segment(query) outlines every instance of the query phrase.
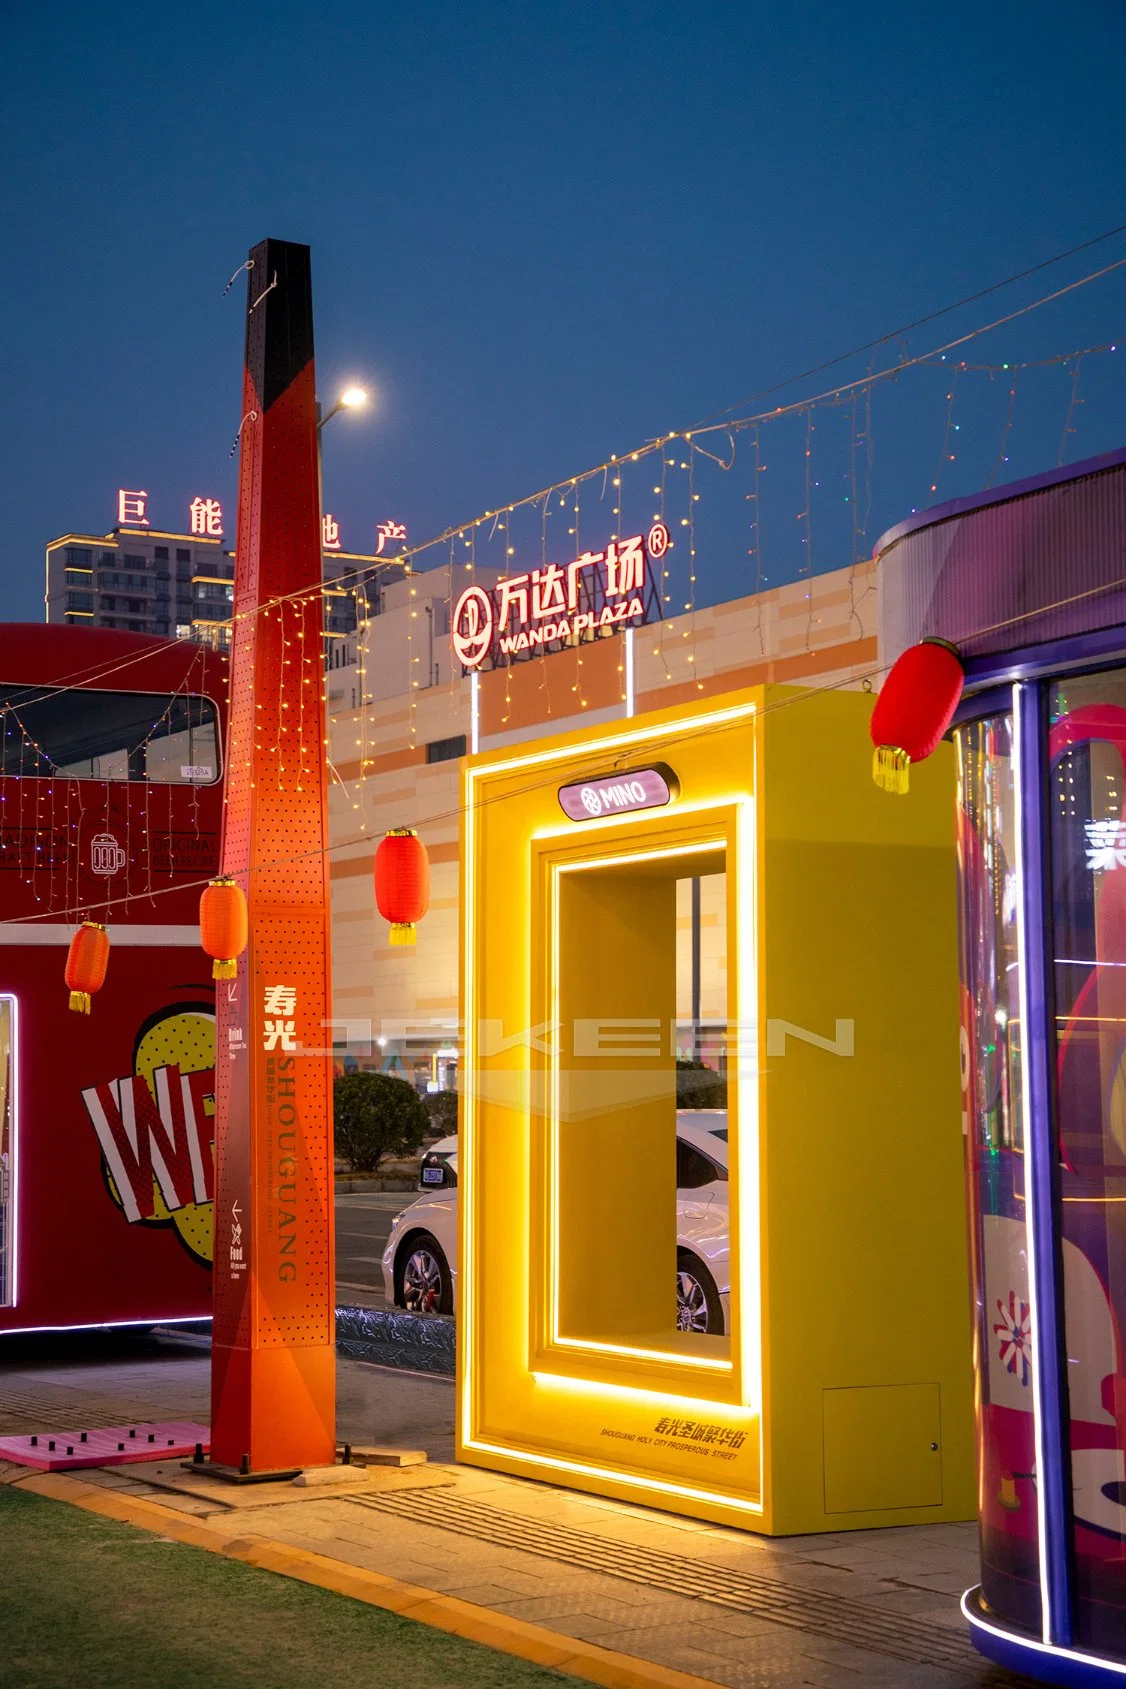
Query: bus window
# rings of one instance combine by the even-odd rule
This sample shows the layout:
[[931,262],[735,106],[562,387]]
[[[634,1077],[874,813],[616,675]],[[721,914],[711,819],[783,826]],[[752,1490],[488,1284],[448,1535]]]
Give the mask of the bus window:
[[204,697],[184,694],[127,693],[71,688],[53,691],[40,687],[0,685],[0,774],[36,778],[70,778],[174,784],[202,785],[214,783],[220,775],[217,719],[214,704]]

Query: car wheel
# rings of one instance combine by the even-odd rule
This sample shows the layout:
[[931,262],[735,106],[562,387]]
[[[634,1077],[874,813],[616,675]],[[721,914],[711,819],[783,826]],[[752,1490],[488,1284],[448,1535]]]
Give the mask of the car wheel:
[[677,1250],[677,1330],[722,1336],[724,1327],[722,1306],[715,1283],[708,1270],[698,1258],[686,1250]]
[[397,1273],[400,1305],[413,1313],[453,1315],[453,1297],[450,1270],[441,1246],[431,1234],[422,1231],[411,1237],[400,1253]]

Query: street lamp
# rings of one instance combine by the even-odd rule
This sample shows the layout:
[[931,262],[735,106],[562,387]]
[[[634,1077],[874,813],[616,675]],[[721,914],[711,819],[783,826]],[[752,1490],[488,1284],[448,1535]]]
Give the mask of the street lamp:
[[368,403],[369,396],[366,390],[356,384],[344,389],[330,409],[322,416],[318,418],[317,429],[322,429],[340,410],[361,408]]
[[317,469],[318,483],[318,505],[321,523],[320,536],[323,575],[325,524],[323,492],[322,437],[323,427],[340,411],[360,409],[367,405],[369,398],[368,391],[357,384],[345,387],[329,410],[322,416],[319,401],[316,408]]

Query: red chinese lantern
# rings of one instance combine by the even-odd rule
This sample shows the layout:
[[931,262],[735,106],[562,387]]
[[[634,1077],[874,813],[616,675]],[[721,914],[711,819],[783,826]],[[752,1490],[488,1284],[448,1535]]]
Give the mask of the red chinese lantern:
[[69,1007],[72,1011],[90,1014],[91,996],[102,987],[106,975],[110,945],[105,925],[85,921],[74,934],[70,943],[65,971],[65,982],[70,992]]
[[212,974],[215,980],[235,978],[237,971],[237,959],[245,950],[248,940],[248,914],[245,896],[240,886],[231,877],[221,877],[211,881],[201,896],[200,907],[201,944],[207,954],[213,958]]
[[425,914],[429,905],[430,885],[429,859],[425,847],[412,828],[395,828],[387,833],[377,849],[374,870],[375,897],[380,914],[390,922],[390,943],[399,947],[416,943],[416,924]]
[[957,651],[945,641],[929,638],[903,651],[892,667],[881,690],[870,720],[870,733],[874,745],[873,778],[880,789],[903,795],[908,789],[910,764],[929,757],[943,738],[960,700],[965,676]]

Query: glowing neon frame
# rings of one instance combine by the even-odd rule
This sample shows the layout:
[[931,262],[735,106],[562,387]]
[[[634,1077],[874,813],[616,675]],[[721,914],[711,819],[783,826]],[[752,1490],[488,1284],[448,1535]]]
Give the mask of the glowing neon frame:
[[[976,1591],[972,1589],[965,1592],[960,1600],[960,1610],[973,1631],[979,1631],[1002,1642],[1007,1657],[1004,1663],[1012,1670],[1020,1670],[1019,1656],[1026,1653],[1075,1665],[1084,1669],[1083,1683],[1097,1682],[1096,1673],[1111,1678],[1126,1679],[1126,1664],[1058,1644],[1039,1640],[1012,1630],[1007,1630],[988,1621],[969,1604]],[[982,1649],[991,1660],[997,1660],[998,1656]]]
[[[1031,1361],[1034,1443],[1038,1473],[1046,1471],[1042,1416],[1042,1372],[1039,1324],[1039,1293],[1035,1239],[1035,1159],[1031,1152],[1033,1125],[1029,1078],[1029,1041],[1026,1034],[1020,1039],[1021,1109],[1026,1179],[1028,1188],[1025,1208],[1030,1326],[1032,1337]],[[1017,889],[1016,906],[1018,1006],[1022,1028],[1029,1027],[1026,925],[1024,895],[1025,881],[1021,755],[1024,729],[1021,688],[1013,687],[1013,753],[1012,764],[1015,821],[1014,874]],[[1048,1547],[1045,1509],[1040,1485],[1035,1486],[1042,1635],[1045,1643],[1050,1643],[1052,1634],[1051,1592],[1048,1576]]]
[[12,1210],[10,1232],[10,1300],[0,1303],[0,1307],[17,1308],[19,1300],[19,1271],[20,1261],[19,1238],[20,1214],[19,1187],[20,1157],[19,1135],[22,1116],[20,1074],[19,1003],[15,993],[0,991],[0,1003],[7,1002],[10,1007],[10,1048],[11,1062],[9,1107],[10,1121],[10,1201]]
[[157,1327],[165,1327],[180,1324],[196,1324],[211,1321],[211,1314],[167,1316],[132,1320],[110,1320],[98,1322],[80,1322],[72,1324],[58,1324],[50,1323],[26,1327],[5,1327],[0,1334],[0,1341],[7,1336],[53,1332],[90,1331],[101,1331],[140,1328],[147,1330]]
[[[734,1371],[731,1357],[723,1359],[598,1340],[565,1337],[559,1330],[559,1243],[562,1219],[559,1207],[560,1171],[559,1156],[560,1066],[556,1049],[549,1058],[548,1162],[550,1183],[549,1199],[551,1222],[549,1261],[548,1335],[551,1346],[594,1354],[611,1354],[730,1374]],[[552,1026],[559,1024],[559,951],[561,875],[693,855],[727,849],[727,838],[721,834],[714,838],[616,855],[584,858],[572,863],[553,862],[549,868],[549,915],[551,938],[551,981],[550,1012]],[[736,977],[736,1002],[740,994],[740,980]],[[740,1088],[740,1131],[742,1127],[742,1093]],[[741,946],[736,951],[742,968]]]
[[[475,1436],[473,1423],[474,1365],[478,1340],[476,1309],[464,1288],[474,1274],[477,1251],[474,1160],[477,1113],[477,781],[494,774],[548,767],[576,756],[573,745],[512,756],[501,756],[465,771],[464,894],[465,923],[463,952],[466,1040],[461,1124],[465,1151],[459,1158],[462,1269],[458,1275],[458,1324],[464,1334],[458,1383],[458,1415],[462,1447],[517,1463],[760,1517],[764,1514],[764,1440],[762,1434],[761,1261],[759,1163],[760,1145],[757,1059],[738,1088],[740,1195],[738,1203],[740,1262],[755,1261],[761,1294],[753,1308],[740,1305],[742,1395],[753,1395],[755,1405],[740,1404],[760,1419],[757,1499],[576,1459],[536,1452]],[[741,1041],[744,1022],[758,1027],[757,919],[758,857],[754,800],[738,792],[727,799],[737,805],[738,902],[736,919],[740,962],[735,996]],[[591,744],[592,755],[688,736],[755,718],[759,707],[751,702],[614,734]],[[631,1391],[672,1401],[682,1398],[658,1386],[648,1389],[600,1380],[576,1379],[534,1370],[534,1382],[612,1397]],[[609,818],[606,827],[637,826],[645,814]],[[677,806],[678,815],[720,806],[713,803]],[[757,746],[752,738],[752,794],[757,788]],[[535,832],[534,840],[571,831],[563,826]],[[727,1412],[739,1412],[739,1404],[715,1403]],[[698,1409],[707,1399],[692,1397],[692,1405]],[[743,1078],[741,1042],[739,1076]]]

